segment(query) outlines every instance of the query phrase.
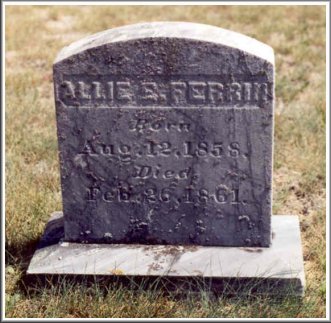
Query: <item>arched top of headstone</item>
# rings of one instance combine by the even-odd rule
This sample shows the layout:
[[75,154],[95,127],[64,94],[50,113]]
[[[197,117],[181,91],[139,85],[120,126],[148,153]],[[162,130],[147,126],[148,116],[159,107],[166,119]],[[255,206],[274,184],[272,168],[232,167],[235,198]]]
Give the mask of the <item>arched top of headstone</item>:
[[184,22],[153,22],[151,23],[142,23],[124,26],[124,27],[115,28],[100,32],[86,37],[63,48],[58,55],[54,63],[57,63],[69,57],[80,53],[86,50],[107,44],[149,38],[173,38],[193,40],[206,42],[210,42],[241,50],[255,56],[274,64],[274,56],[273,49],[269,46],[257,40],[236,32],[209,25],[203,24]]

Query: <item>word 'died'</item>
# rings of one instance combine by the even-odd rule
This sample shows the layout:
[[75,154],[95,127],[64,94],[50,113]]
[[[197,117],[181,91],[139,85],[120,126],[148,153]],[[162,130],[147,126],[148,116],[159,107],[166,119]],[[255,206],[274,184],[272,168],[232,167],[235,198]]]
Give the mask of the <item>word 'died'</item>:
[[[155,167],[144,165],[137,165],[133,167],[135,170],[132,177],[137,178],[146,179],[151,178],[174,179],[187,179],[192,172],[192,170],[190,167],[182,170],[176,171],[169,169],[161,172],[160,165],[155,166]],[[193,175],[194,179],[198,178],[198,174],[194,174],[196,175]]]
[[96,107],[97,106],[105,107],[136,106],[146,106],[150,105],[155,106],[196,106],[207,105],[213,107],[223,107],[229,105],[243,106],[244,104],[249,105],[257,105],[271,99],[272,93],[270,84],[266,82],[256,81],[225,81],[209,80],[205,81],[187,80],[165,80],[159,77],[157,80],[148,81],[134,80],[114,80],[110,77],[103,76],[98,78],[98,81],[89,80],[85,81],[76,77],[72,79],[65,80],[57,86],[57,98],[68,106]]

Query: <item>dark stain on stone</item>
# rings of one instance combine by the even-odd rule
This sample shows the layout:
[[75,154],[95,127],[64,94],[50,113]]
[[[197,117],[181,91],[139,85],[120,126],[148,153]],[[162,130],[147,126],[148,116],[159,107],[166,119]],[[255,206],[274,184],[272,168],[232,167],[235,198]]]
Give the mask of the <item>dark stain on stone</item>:
[[262,253],[263,251],[263,249],[261,248],[247,248],[243,247],[245,248],[240,248],[238,249],[243,250],[247,252],[254,253]]

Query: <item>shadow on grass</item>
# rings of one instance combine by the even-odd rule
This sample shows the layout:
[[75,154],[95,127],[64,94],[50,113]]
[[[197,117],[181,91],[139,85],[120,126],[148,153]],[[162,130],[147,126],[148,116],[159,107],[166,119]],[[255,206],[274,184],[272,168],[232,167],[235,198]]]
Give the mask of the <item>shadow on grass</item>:
[[25,276],[31,260],[36,250],[42,248],[58,243],[64,236],[64,227],[63,218],[55,217],[53,220],[47,223],[43,236],[41,238],[31,239],[24,243],[16,243],[8,244],[6,241],[5,248],[5,262],[7,266],[16,266]]
[[119,289],[134,293],[149,292],[165,295],[177,298],[187,298],[187,296],[196,296],[207,295],[211,299],[238,297],[247,298],[263,295],[269,297],[280,299],[290,297],[302,296],[302,287],[299,279],[285,280],[287,279],[259,278],[213,278],[198,276],[193,277],[153,276],[135,276],[115,275],[111,276],[101,275],[73,275],[27,274],[28,266],[34,253],[37,248],[43,248],[57,243],[64,238],[63,221],[62,213],[56,211],[47,225],[44,234],[40,240],[30,240],[27,244],[16,246],[15,245],[7,246],[6,261],[7,264],[18,265],[22,274],[17,283],[17,288],[27,295],[36,294],[49,290],[55,290],[60,294],[69,288],[74,289],[79,288],[83,288],[87,290],[96,289],[103,294]]
[[24,245],[15,245],[7,246],[6,261],[8,265],[18,266],[22,274],[18,282],[16,287],[28,296],[32,293],[35,294],[56,288],[57,292],[61,293],[61,289],[72,288],[83,288],[90,289],[96,288],[102,293],[107,293],[111,290],[113,291],[119,288],[133,293],[152,292],[177,298],[206,295],[212,299],[222,298],[241,297],[248,298],[262,295],[278,299],[290,297],[297,297],[302,295],[302,287],[299,279],[285,280],[287,279],[259,278],[214,278],[198,276],[193,277],[153,276],[135,276],[115,275],[111,276],[101,275],[73,275],[27,274],[28,267],[34,253],[37,248],[43,248],[51,244],[60,242],[58,241],[63,238],[63,228],[62,217],[55,218],[49,223],[41,240],[31,240]]
[[20,271],[25,272],[27,271],[28,266],[37,247],[39,243],[39,239],[32,239],[34,240],[30,240],[24,244],[5,244],[5,262],[7,266],[13,266],[17,267]]

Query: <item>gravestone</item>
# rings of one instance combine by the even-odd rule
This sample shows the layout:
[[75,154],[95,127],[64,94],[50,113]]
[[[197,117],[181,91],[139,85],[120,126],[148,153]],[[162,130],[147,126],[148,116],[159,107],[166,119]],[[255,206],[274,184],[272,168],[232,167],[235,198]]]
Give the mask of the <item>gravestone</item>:
[[[124,273],[133,275],[158,274],[162,272],[160,262],[173,263],[180,258],[182,263],[167,272],[179,276],[184,274],[179,268],[185,264],[185,272],[207,274],[199,267],[210,258],[226,259],[230,277],[238,277],[238,272],[229,264],[236,259],[252,259],[251,252],[262,253],[253,265],[244,266],[251,276],[261,262],[284,276],[284,267],[270,263],[278,257],[284,241],[272,239],[271,226],[274,84],[274,56],[272,48],[249,37],[212,26],[188,23],[147,23],[112,29],[85,38],[64,48],[57,57],[53,67],[63,206],[63,214],[56,213],[51,221],[57,228],[46,232],[41,244],[48,253],[39,253],[34,266],[30,266],[30,272],[50,271],[48,264],[56,267],[49,255],[63,259],[58,273],[72,273],[62,256],[83,255],[73,272],[85,261],[85,268],[89,268],[88,256],[92,250],[103,254],[93,260],[95,274],[104,274],[111,261],[119,260],[119,249],[126,260]],[[295,271],[300,277],[297,281],[302,288],[302,258],[298,223],[296,218],[288,219],[274,219],[273,237],[286,237],[291,234],[293,244],[285,247],[280,263],[295,258]],[[146,263],[143,273],[127,260],[138,256]],[[55,239],[63,241],[60,247],[48,244],[55,231],[62,234]],[[194,265],[189,254],[199,253],[199,262]],[[109,274],[118,273],[116,263]],[[223,276],[216,267],[216,275]]]
[[[187,24],[183,24],[188,37],[179,37],[183,27],[171,24],[147,24],[98,35],[96,44],[89,49],[68,47],[60,53],[54,65],[54,81],[60,155],[65,237],[67,241],[106,243],[183,244],[226,246],[270,246],[270,238],[273,107],[273,53],[271,48],[256,41],[251,41],[249,49],[221,43],[219,35],[208,35],[209,28]],[[238,43],[248,42],[245,36],[239,35]],[[156,28],[152,38],[147,35]]]

